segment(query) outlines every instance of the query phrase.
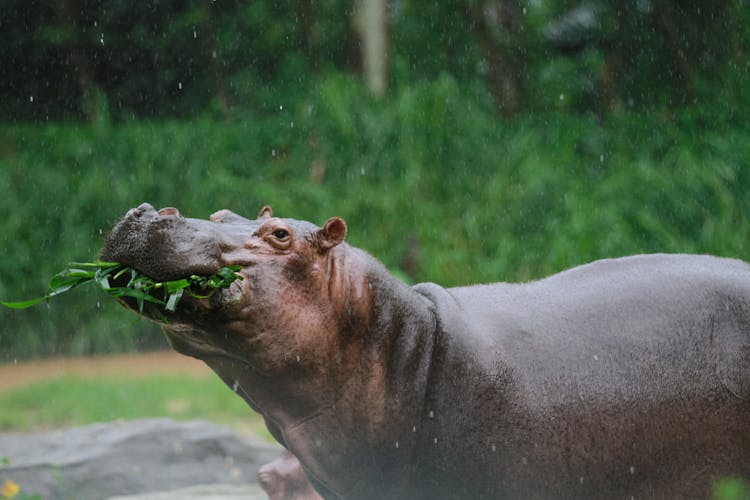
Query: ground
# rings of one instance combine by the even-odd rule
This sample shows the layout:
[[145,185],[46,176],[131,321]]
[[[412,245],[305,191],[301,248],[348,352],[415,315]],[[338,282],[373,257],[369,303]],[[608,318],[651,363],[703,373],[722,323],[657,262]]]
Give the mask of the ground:
[[10,390],[22,387],[31,383],[56,378],[67,375],[84,377],[108,375],[116,376],[181,375],[196,377],[204,376],[213,372],[201,361],[181,355],[173,351],[156,351],[147,353],[138,353],[115,356],[108,356],[77,358],[54,358],[0,365],[0,391]]

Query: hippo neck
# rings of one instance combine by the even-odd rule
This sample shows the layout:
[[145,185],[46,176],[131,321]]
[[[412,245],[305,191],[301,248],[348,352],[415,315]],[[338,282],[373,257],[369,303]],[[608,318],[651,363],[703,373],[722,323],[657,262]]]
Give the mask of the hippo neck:
[[[342,312],[338,334],[341,340],[338,351],[353,361],[344,378],[333,381],[342,390],[335,399],[339,402],[349,394],[371,394],[364,399],[370,416],[377,406],[384,411],[403,410],[392,406],[418,407],[416,399],[422,398],[430,366],[437,325],[437,321],[431,300],[396,278],[376,259],[365,252],[349,246],[345,251],[333,255],[335,270],[330,279],[339,282],[333,287],[345,290],[345,302],[337,306]],[[407,395],[410,401],[403,401]]]
[[[355,316],[343,319],[354,331],[340,330],[338,334],[349,340],[341,343],[341,352],[347,352],[346,358],[354,358],[355,362],[330,399],[311,416],[280,429],[285,444],[301,461],[309,473],[328,488],[343,497],[358,498],[357,487],[367,487],[375,477],[394,485],[412,480],[398,464],[414,463],[422,422],[426,417],[425,399],[430,375],[436,332],[436,316],[428,299],[391,275],[382,264],[365,253],[350,247],[335,265],[346,276],[332,277],[345,284],[350,296],[358,294],[357,290],[367,290],[362,298],[368,307],[350,306]],[[361,467],[353,464],[368,464]]]

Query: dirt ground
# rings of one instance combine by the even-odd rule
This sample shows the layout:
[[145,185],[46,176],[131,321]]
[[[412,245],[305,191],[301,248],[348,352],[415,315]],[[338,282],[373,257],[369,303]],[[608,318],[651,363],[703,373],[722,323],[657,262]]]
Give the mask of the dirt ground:
[[212,373],[203,362],[174,352],[175,351],[161,351],[120,355],[77,358],[53,358],[0,365],[0,391],[10,390],[37,381],[69,375],[78,376],[111,375],[123,376],[160,375],[181,375],[201,377]]

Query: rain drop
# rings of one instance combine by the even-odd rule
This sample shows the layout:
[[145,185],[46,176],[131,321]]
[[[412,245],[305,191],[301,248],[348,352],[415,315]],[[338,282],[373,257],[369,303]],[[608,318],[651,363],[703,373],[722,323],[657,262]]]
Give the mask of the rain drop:
[[434,412],[431,410],[429,413],[429,418],[434,418]]
[[100,41],[101,45],[104,45],[104,36],[102,32],[100,36]]
[[397,440],[395,443],[395,448],[398,449],[399,447],[399,443]]
[[298,354],[296,357],[296,360],[299,364],[300,360],[300,356]]
[[238,380],[235,380],[233,383],[232,389],[235,393],[237,392],[239,387],[239,383]]
[[194,29],[193,34],[194,39],[198,38],[197,37],[197,31],[195,30]]
[[634,475],[635,471],[635,467],[631,465],[629,469],[630,474],[633,475]]
[[182,90],[182,82],[178,82],[178,89],[181,90]]
[[32,103],[34,102],[34,98],[33,95],[29,97],[29,102],[33,102]]
[[584,478],[582,475],[579,479],[580,484],[584,484]]
[[279,105],[279,109],[280,111],[283,110],[283,105]]
[[416,426],[413,426],[413,432],[416,433]]
[[272,156],[275,157],[276,157],[276,150],[274,149],[272,149]]
[[562,101],[565,99],[564,93],[563,95],[562,92],[559,96],[559,100]]
[[493,444],[491,446],[492,451],[495,452],[496,450],[496,446],[497,445]]
[[438,439],[436,438],[438,437],[434,437],[434,444],[437,444]]
[[595,361],[598,361],[599,360],[598,355],[594,355],[594,357],[593,357]]
[[603,163],[604,161],[604,156],[602,153],[600,156],[600,163]]

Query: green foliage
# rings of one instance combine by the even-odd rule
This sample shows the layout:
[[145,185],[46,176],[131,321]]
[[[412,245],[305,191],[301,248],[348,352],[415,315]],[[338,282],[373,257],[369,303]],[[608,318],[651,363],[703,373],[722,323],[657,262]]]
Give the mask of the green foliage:
[[725,478],[716,482],[713,487],[713,496],[714,500],[746,500],[750,499],[750,485],[744,480],[737,478]]
[[[230,122],[213,120],[100,122],[87,125],[0,125],[0,212],[0,243],[5,253],[0,263],[0,298],[33,296],[46,286],[45,280],[71,260],[94,260],[108,230],[127,209],[146,201],[158,206],[177,206],[187,216],[204,218],[223,207],[252,217],[264,203],[272,204],[276,214],[321,223],[333,214],[343,216],[349,223],[348,239],[415,281],[431,280],[446,285],[531,279],[598,258],[645,252],[702,252],[748,259],[750,235],[750,130],[737,114],[694,107],[677,119],[661,114],[616,114],[604,121],[554,112],[501,123],[470,88],[445,73],[432,82],[422,82],[402,89],[388,101],[370,100],[357,80],[333,73],[311,92],[291,97],[261,120],[252,118]],[[95,291],[75,289],[43,307],[22,311],[0,310],[0,342],[3,361],[40,354],[108,352],[164,345],[156,328]]]

